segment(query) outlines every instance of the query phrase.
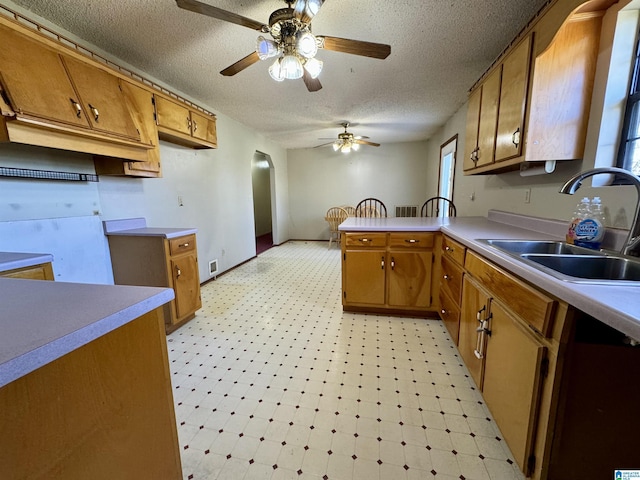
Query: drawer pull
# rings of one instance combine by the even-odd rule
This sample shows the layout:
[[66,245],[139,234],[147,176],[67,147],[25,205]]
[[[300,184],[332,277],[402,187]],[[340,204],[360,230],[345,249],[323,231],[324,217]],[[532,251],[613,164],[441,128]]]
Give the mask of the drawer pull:
[[449,276],[445,274],[443,277],[444,280],[450,281],[451,280],[451,276],[450,278]]
[[445,249],[445,251],[449,252],[453,252],[455,250],[452,247],[448,246],[446,246]]
[[366,243],[371,242],[371,239],[367,238],[361,238],[357,240],[361,241],[359,242]]
[[189,245],[188,241],[187,243],[181,244],[179,244],[179,248],[188,247]]
[[421,240],[411,239],[405,239],[405,242],[408,243],[413,244],[421,242],[419,241]]

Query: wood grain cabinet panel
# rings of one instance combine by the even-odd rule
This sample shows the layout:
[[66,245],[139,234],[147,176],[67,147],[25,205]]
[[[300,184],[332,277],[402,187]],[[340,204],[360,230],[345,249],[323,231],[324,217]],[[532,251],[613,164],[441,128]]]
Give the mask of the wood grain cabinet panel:
[[410,252],[393,250],[388,253],[388,263],[390,271],[388,273],[388,304],[393,307],[410,307],[425,308],[431,306],[431,278],[433,258],[433,252]]
[[185,105],[159,95],[154,95],[157,118],[157,124],[160,138],[191,148],[217,148],[216,119],[212,116],[208,116]]
[[0,272],[0,277],[17,278],[35,280],[47,280],[54,281],[54,276],[51,263],[44,263],[26,267],[24,267]]

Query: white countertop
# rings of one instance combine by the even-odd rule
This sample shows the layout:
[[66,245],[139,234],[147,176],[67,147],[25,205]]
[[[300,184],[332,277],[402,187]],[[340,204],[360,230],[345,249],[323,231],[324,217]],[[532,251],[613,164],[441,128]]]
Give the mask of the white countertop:
[[158,236],[170,239],[197,233],[197,229],[193,228],[169,228],[147,227],[145,218],[139,217],[135,218],[103,221],[103,229],[106,236]]
[[53,261],[53,255],[49,254],[35,253],[5,252],[0,252],[0,272],[21,268],[29,267],[45,263],[49,263]]
[[174,299],[174,290],[166,288],[85,284],[19,279],[0,278],[0,387],[5,385],[110,332],[146,313]]
[[514,257],[476,240],[483,239],[563,239],[557,232],[553,225],[549,226],[552,221],[514,215],[515,223],[503,223],[491,220],[485,217],[460,217],[447,219],[421,218],[385,218],[371,219],[350,217],[338,227],[342,231],[441,231],[500,266],[528,282],[612,327],[635,339],[640,341],[640,282],[638,286],[600,285],[568,282],[563,281],[530,266]]

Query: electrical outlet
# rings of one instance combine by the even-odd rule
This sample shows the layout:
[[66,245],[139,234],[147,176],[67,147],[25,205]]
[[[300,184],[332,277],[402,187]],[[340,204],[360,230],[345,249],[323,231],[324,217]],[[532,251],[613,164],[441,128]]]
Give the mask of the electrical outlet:
[[529,188],[525,190],[524,203],[528,204],[530,203],[531,195],[531,189]]
[[182,196],[178,196],[178,206],[182,207],[183,205],[184,207],[183,198]]

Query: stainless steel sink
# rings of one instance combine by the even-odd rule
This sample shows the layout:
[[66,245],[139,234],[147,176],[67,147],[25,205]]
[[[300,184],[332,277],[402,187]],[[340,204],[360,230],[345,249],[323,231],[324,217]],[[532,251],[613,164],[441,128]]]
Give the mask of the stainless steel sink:
[[556,255],[522,254],[522,258],[548,269],[550,274],[562,280],[586,283],[611,283],[632,284],[636,282],[640,287],[640,261],[633,259],[618,257],[606,256]]
[[516,240],[494,239],[477,240],[491,246],[523,262],[560,280],[569,282],[611,285],[640,286],[640,258],[631,258],[617,254],[612,254],[573,245],[561,241],[543,240]]
[[543,254],[566,255],[606,255],[599,251],[577,246],[560,241],[534,240],[513,240],[493,239],[481,240],[482,242],[512,254]]

